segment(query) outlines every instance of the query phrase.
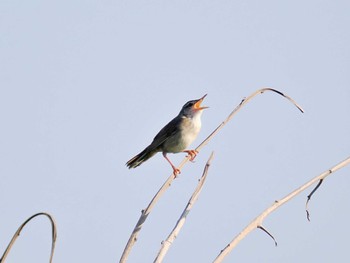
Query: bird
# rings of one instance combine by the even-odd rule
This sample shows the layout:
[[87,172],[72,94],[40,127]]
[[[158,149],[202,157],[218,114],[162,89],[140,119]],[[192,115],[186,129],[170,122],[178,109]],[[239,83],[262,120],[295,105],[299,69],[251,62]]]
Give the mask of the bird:
[[181,172],[170,160],[167,155],[169,153],[176,153],[185,152],[191,158],[189,159],[192,163],[198,152],[195,150],[187,150],[187,148],[196,138],[201,128],[201,116],[204,109],[209,108],[205,106],[200,106],[207,94],[206,94],[199,99],[189,101],[185,103],[178,115],[174,118],[158,132],[149,146],[128,161],[126,165],[129,169],[138,167],[139,166],[157,153],[162,152],[164,158],[168,161],[172,168],[175,176]]

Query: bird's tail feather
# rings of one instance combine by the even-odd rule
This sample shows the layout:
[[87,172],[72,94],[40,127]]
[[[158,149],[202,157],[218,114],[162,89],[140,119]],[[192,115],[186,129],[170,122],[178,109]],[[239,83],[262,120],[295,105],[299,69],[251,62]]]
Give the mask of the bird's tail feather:
[[129,169],[131,168],[135,168],[140,165],[147,160],[153,156],[157,153],[157,151],[153,151],[147,148],[140,153],[129,160],[126,164]]

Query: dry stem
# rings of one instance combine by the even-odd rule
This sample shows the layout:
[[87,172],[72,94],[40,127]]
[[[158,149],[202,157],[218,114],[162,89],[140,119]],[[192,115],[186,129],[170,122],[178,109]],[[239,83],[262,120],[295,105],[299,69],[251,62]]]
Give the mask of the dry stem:
[[192,208],[194,204],[197,200],[199,196],[207,176],[209,167],[211,163],[211,161],[213,157],[213,152],[212,152],[205,166],[202,176],[199,180],[198,184],[195,190],[181,215],[174,228],[165,241],[162,242],[162,245],[160,250],[155,260],[154,259],[154,263],[158,263],[162,262],[167,252],[174,241],[178,235],[181,229],[185,222],[187,216]]
[[222,250],[213,262],[216,263],[222,262],[225,257],[231,252],[233,248],[253,230],[262,226],[263,221],[268,215],[281,206],[296,196],[316,182],[324,179],[332,173],[342,168],[350,163],[350,156],[347,159],[341,162],[330,169],[317,176],[295,190],[280,200],[275,202],[258,216],[241,232]]
[[52,229],[52,242],[51,249],[50,258],[49,262],[51,263],[52,262],[55,248],[55,244],[57,236],[57,230],[55,222],[53,218],[50,214],[43,212],[33,215],[24,222],[18,229],[15,233],[12,239],[6,249],[3,255],[0,260],[0,263],[5,263],[5,260],[10,251],[16,240],[20,234],[22,230],[26,225],[26,224],[34,218],[38,216],[44,216],[48,217],[51,223]]

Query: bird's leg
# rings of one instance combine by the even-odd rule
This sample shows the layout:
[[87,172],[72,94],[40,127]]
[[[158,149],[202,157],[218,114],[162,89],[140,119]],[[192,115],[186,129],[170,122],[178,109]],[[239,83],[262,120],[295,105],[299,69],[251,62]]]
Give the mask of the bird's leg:
[[173,170],[173,172],[175,176],[181,173],[180,169],[176,168],[167,156],[167,153],[165,152],[163,152],[163,155],[165,159],[169,162]]
[[192,162],[194,162],[194,160],[198,152],[199,151],[193,150],[185,150],[183,152],[189,153],[188,154],[188,156],[190,156],[190,159],[188,159]]

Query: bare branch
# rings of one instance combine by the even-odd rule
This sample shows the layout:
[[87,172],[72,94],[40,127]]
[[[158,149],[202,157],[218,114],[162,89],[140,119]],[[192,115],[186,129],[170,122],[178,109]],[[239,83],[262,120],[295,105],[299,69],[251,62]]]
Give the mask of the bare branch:
[[[155,204],[170,186],[172,181],[177,177],[172,173],[153,198],[149,204],[146,209],[142,210],[142,213],[125,247],[119,263],[124,263],[127,259],[130,252],[133,246],[137,240],[138,233],[139,233],[143,225],[149,214],[152,210]],[[266,91],[271,91],[276,93],[284,97],[290,101],[302,112],[303,112],[302,108],[292,99],[288,96],[277,90],[270,88],[264,88],[256,91],[246,98],[242,100],[239,104],[220,125],[195,149],[198,152],[223,128],[243,106],[256,96],[265,92]],[[183,160],[178,167],[180,171],[184,165],[190,160],[190,156],[186,156]]]
[[[141,211],[141,216],[138,221],[130,237],[119,262],[121,263],[126,262],[126,261],[131,250],[137,239],[138,234],[140,231],[150,212],[151,212],[153,208],[156,203],[165,192],[171,185],[172,181],[177,177],[172,173],[156,194],[152,199],[147,208]],[[181,170],[181,168],[189,159],[189,157],[186,157],[179,166]]]
[[263,220],[271,213],[278,208],[296,196],[316,182],[325,179],[329,175],[349,164],[350,164],[350,156],[348,158],[336,165],[330,169],[317,176],[295,190],[280,200],[275,202],[258,216],[240,233],[222,250],[213,262],[216,263],[222,262],[225,257],[229,254],[236,245],[252,231],[258,227],[261,228]]
[[26,226],[26,224],[34,218],[38,216],[44,216],[48,217],[51,223],[52,229],[52,241],[50,257],[50,263],[52,262],[54,253],[56,240],[57,236],[57,228],[55,222],[53,218],[50,214],[43,212],[42,212],[34,215],[27,219],[18,229],[15,233],[12,239],[6,249],[3,255],[0,260],[0,263],[5,263],[5,260],[15,242],[18,237],[21,233],[22,229]]
[[171,245],[174,241],[178,235],[181,229],[185,222],[187,216],[192,208],[194,204],[197,200],[201,191],[207,176],[208,170],[214,153],[212,152],[205,166],[202,177],[200,178],[197,186],[195,190],[181,215],[174,228],[165,241],[162,242],[162,245],[160,250],[155,260],[154,259],[154,263],[158,263],[162,262],[165,256]]

